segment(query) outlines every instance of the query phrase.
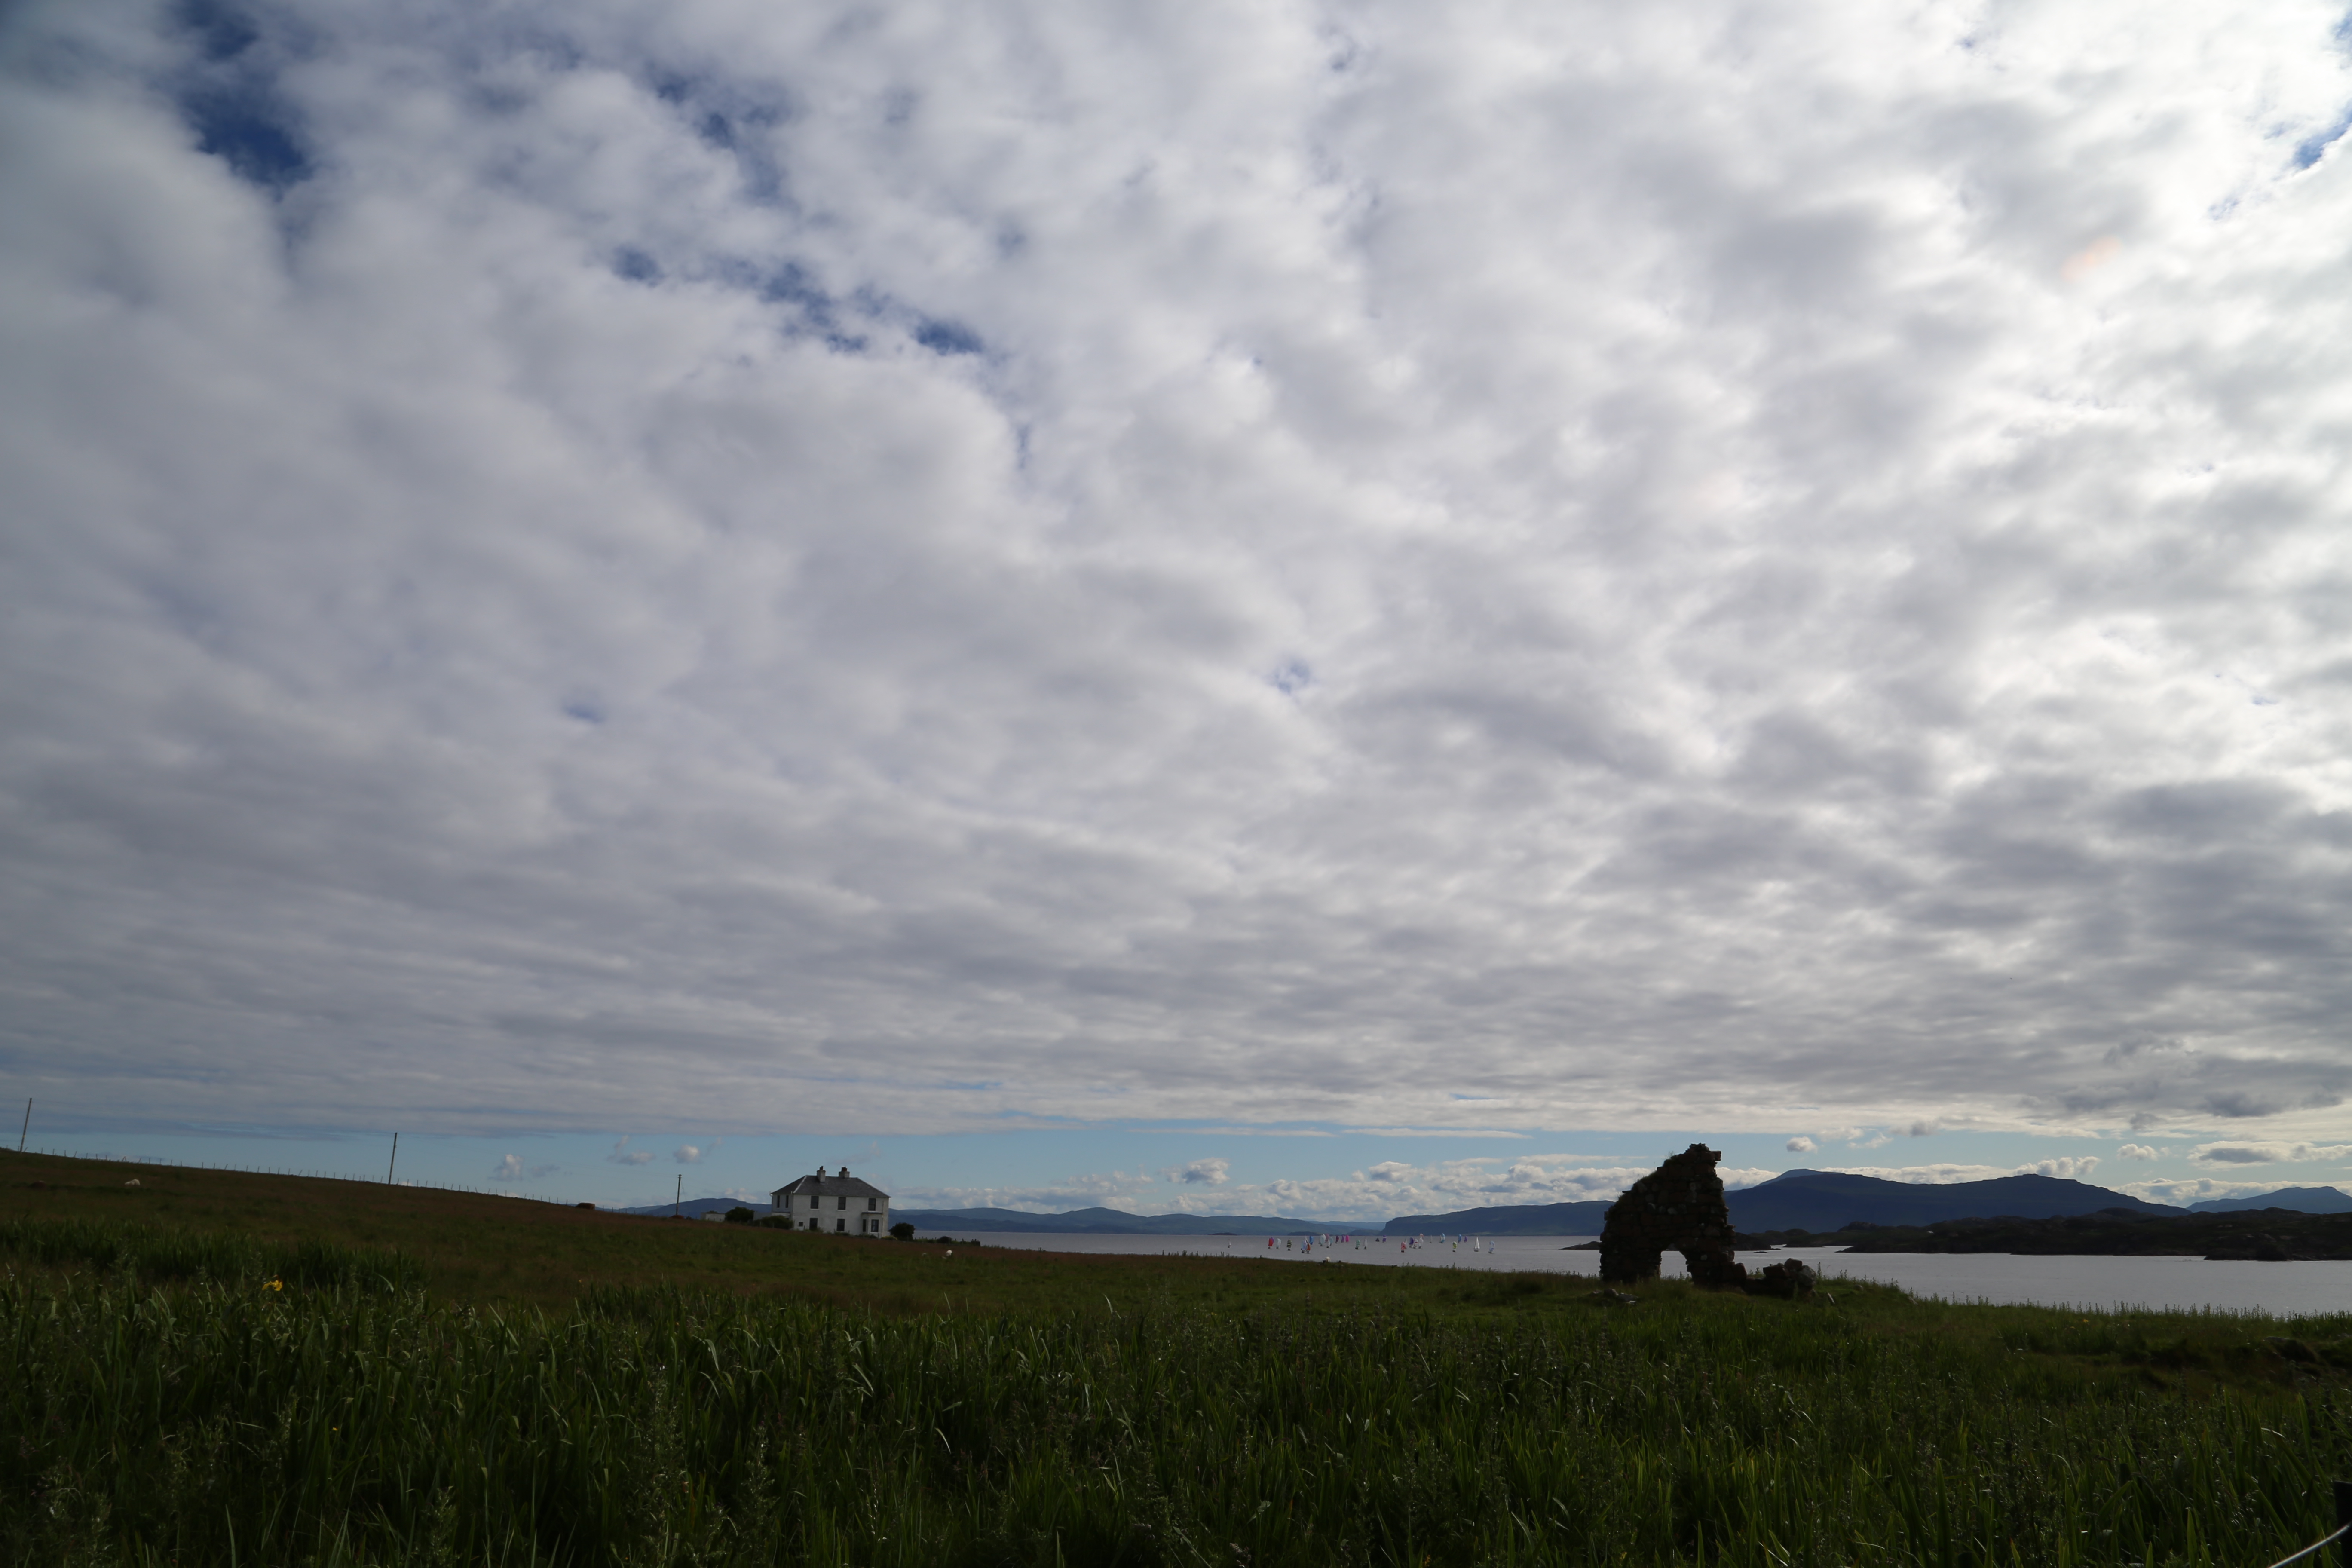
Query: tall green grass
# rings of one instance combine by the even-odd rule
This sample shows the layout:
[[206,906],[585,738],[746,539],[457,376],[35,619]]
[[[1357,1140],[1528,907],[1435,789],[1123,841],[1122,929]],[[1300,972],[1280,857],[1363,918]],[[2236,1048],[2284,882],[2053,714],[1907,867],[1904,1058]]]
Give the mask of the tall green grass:
[[1548,1311],[1474,1319],[1407,1312],[1042,1311],[1029,1316],[882,1318],[812,1307],[606,1289],[562,1316],[444,1306],[352,1267],[316,1285],[216,1260],[148,1278],[118,1249],[104,1274],[18,1274],[0,1283],[0,1556],[12,1563],[346,1563],[1400,1564],[1616,1563],[2258,1565],[2333,1528],[2327,1479],[2352,1473],[2352,1411],[2325,1389],[2195,1394],[1985,1337],[1874,1331],[1837,1310],[1659,1292],[1636,1309],[1550,1298]]
[[172,1281],[279,1281],[279,1286],[340,1287],[388,1291],[418,1289],[424,1277],[414,1261],[393,1250],[352,1247],[311,1239],[280,1246],[238,1235],[193,1232],[166,1226],[41,1218],[0,1220],[0,1256],[52,1268],[81,1267],[121,1274],[147,1283]]

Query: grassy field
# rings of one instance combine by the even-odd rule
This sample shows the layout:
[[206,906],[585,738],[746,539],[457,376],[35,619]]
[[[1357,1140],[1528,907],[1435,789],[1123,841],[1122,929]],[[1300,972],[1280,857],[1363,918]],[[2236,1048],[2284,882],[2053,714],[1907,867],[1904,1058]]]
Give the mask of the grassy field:
[[2333,1528],[2328,1480],[2352,1475],[2352,1321],[1942,1307],[1883,1289],[1840,1290],[1836,1306],[1703,1295],[1669,1282],[1615,1306],[1576,1279],[1216,1259],[1059,1258],[619,1218],[508,1200],[349,1184],[0,1156],[0,1548],[7,1563],[2264,1563]]
[[[1124,1310],[1171,1291],[1190,1304],[1229,1310],[1299,1301],[1298,1272],[1289,1265],[1177,1258],[1100,1259],[996,1249],[873,1242],[753,1227],[621,1215],[497,1196],[332,1180],[252,1174],[0,1153],[0,1220],[47,1218],[153,1226],[179,1234],[234,1236],[282,1247],[315,1243],[400,1252],[412,1279],[439,1301],[564,1310],[592,1287],[650,1285],[902,1314],[930,1311],[984,1312],[1112,1304]],[[1415,1300],[1412,1286],[1427,1271],[1361,1269],[1357,1290],[1396,1289]]]

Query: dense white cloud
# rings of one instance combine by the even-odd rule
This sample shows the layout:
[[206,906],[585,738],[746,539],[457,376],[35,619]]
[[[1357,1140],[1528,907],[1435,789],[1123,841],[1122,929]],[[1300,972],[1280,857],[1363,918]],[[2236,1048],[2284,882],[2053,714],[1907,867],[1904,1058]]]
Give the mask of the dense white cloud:
[[1223,1186],[1229,1181],[1230,1162],[1218,1156],[1193,1161],[1166,1173],[1167,1179],[1179,1184]]
[[2167,1149],[2133,1143],[2125,1143],[2119,1147],[2117,1153],[2119,1158],[2139,1162],[2152,1162],[2166,1157],[2170,1152]]
[[1785,1147],[1788,1152],[1802,1154],[1815,1152],[1817,1146],[1814,1141],[1810,1137],[1800,1135],[1787,1141]]
[[[1472,5],[958,5],[221,4],[17,5],[0,42],[0,1058],[45,1099],[90,1113],[487,1129],[672,1125],[914,1131],[1137,1118],[1489,1128],[1851,1124],[1899,1130],[2241,1118],[2255,1148],[2294,1145],[2352,1089],[2352,675],[2346,470],[2346,63],[2328,7]],[[1279,1199],[1403,1190],[1433,1208],[1487,1187],[1430,1166]],[[1511,1193],[1585,1191],[1540,1160]]]

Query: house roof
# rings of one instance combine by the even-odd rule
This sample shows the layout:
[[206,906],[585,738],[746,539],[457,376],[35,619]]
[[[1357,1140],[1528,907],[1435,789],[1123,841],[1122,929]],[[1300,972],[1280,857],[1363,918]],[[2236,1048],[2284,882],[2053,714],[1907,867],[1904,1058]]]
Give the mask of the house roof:
[[845,1174],[830,1175],[821,1173],[802,1176],[776,1190],[772,1195],[779,1200],[788,1196],[814,1194],[824,1196],[875,1197],[887,1200],[889,1194],[862,1179]]

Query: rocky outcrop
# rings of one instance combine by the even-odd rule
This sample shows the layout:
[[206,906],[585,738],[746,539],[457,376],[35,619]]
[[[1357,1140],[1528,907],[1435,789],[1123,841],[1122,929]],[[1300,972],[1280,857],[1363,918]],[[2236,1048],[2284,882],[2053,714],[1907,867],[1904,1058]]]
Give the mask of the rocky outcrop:
[[1765,1267],[1759,1273],[1747,1279],[1744,1288],[1750,1294],[1773,1296],[1791,1300],[1811,1300],[1819,1279],[1813,1269],[1801,1260],[1790,1259]]
[[1607,1214],[1601,1243],[1601,1276],[1605,1282],[1632,1283],[1657,1277],[1664,1250],[1681,1251],[1694,1283],[1704,1289],[1742,1289],[1747,1272],[1733,1258],[1734,1236],[1717,1165],[1721,1154],[1696,1142],[1630,1187]]

